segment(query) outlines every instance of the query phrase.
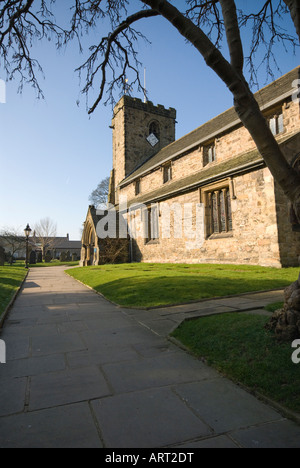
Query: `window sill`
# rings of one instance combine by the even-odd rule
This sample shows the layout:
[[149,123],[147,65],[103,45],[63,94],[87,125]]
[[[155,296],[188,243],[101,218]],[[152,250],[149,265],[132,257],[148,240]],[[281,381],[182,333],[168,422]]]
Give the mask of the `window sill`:
[[214,165],[217,165],[218,161],[216,158],[214,161],[208,162],[203,163],[203,168],[207,168]]
[[147,241],[146,239],[145,245],[155,245],[160,243],[159,239],[155,239],[157,240],[151,240]]
[[232,230],[231,232],[224,233],[226,232],[220,233],[215,233],[208,237],[207,240],[212,240],[228,238],[234,238]]

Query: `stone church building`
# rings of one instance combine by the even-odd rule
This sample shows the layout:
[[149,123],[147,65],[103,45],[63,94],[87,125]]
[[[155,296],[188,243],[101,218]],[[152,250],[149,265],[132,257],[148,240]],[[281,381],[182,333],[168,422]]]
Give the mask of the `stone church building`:
[[[109,210],[114,211],[128,223],[130,235],[127,240],[128,262],[226,263],[259,265],[277,267],[297,266],[300,253],[300,225],[290,223],[291,210],[288,201],[272,177],[247,130],[243,126],[234,109],[229,109],[180,139],[175,140],[176,111],[124,95],[115,107],[112,123],[113,135],[113,169],[111,175],[109,199]],[[289,163],[300,167],[300,111],[297,89],[300,78],[300,66],[256,93],[256,98]],[[89,249],[87,230],[83,233],[82,265],[102,263],[95,247],[93,262],[88,261],[86,253]],[[97,218],[89,211],[89,219],[93,221],[93,243],[98,246],[101,242],[97,236]],[[87,224],[91,230],[91,221]]]

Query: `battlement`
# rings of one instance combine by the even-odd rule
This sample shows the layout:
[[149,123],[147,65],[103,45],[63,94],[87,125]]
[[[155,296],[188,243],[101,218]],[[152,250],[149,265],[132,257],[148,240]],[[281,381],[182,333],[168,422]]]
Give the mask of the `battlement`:
[[131,108],[138,109],[145,112],[148,112],[173,119],[176,119],[176,109],[172,108],[166,109],[163,105],[159,104],[156,106],[150,101],[144,102],[140,99],[131,97],[125,94],[116,105],[114,111],[114,116],[116,116],[118,112],[126,106]]
[[[140,99],[124,95],[117,104],[114,109],[114,113],[112,121],[113,137],[113,164],[114,174],[113,183],[115,194],[114,200],[118,203],[118,185],[130,174],[138,167],[165,147],[175,141],[176,110],[172,108],[167,109],[162,105],[155,105],[149,101],[145,103]],[[149,139],[149,135],[156,136],[155,140],[153,145]]]

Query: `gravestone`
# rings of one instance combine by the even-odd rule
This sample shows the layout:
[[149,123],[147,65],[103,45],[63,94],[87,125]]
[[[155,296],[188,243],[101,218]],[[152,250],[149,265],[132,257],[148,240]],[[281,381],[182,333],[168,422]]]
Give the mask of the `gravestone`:
[[32,265],[35,265],[37,260],[37,256],[35,251],[31,251],[29,259],[29,263]]
[[5,258],[4,248],[1,245],[0,247],[0,266],[4,266]]
[[52,256],[50,251],[47,251],[46,255],[45,256],[45,261],[46,263],[50,263],[52,259]]
[[65,252],[62,252],[60,256],[60,262],[66,262],[67,256]]

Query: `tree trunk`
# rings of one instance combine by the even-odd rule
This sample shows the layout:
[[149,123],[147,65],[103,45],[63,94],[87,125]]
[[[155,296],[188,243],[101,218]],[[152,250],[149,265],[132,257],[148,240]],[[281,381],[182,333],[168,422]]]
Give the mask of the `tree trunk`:
[[[229,63],[201,29],[166,0],[145,0],[144,2],[152,8],[156,10],[172,24],[179,32],[184,37],[198,50],[203,57],[207,65],[217,74],[230,90],[234,98],[234,106],[239,117],[247,130],[248,130],[271,173],[293,205],[296,216],[300,223],[300,177],[294,169],[287,162],[261,111],[257,102],[246,81],[240,68],[242,63],[242,55],[239,61],[237,55],[234,51],[234,42],[233,21],[231,17],[231,23],[227,28],[227,34],[231,56],[233,63]],[[236,48],[242,53],[239,45],[240,37],[236,32]],[[223,2],[224,6],[223,12],[225,13],[227,8],[233,2],[229,1]],[[229,16],[228,9],[226,14]]]
[[296,29],[299,39],[300,41],[300,7],[299,0],[284,0],[285,3],[289,9],[290,13]]
[[[296,170],[289,165],[272,133],[266,120],[261,112],[257,103],[251,91],[239,95],[239,91],[234,94],[235,98],[235,109],[240,119],[251,135],[258,149],[274,178],[280,186],[285,194],[292,204],[294,211],[299,223],[300,223],[300,177]],[[244,84],[248,87],[247,83]]]
[[[221,79],[233,94],[235,109],[244,126],[249,132],[272,175],[292,204],[295,214],[300,224],[300,176],[295,169],[290,166],[284,156],[243,75],[243,52],[236,13],[236,6],[234,0],[220,0],[231,59],[230,64],[199,27],[178,11],[175,7],[165,0],[145,0],[144,2],[163,16],[200,52],[206,63]],[[298,281],[285,290],[285,305],[283,309],[274,314],[268,328],[274,329],[278,339],[285,341],[291,341],[300,336],[300,276]],[[299,0],[284,0],[290,9],[299,37],[300,35],[300,23]]]
[[270,329],[275,331],[276,336],[279,341],[291,342],[300,337],[300,275],[298,280],[290,286],[285,289],[284,296],[284,307],[275,312],[272,317],[270,321],[266,326],[267,329]]

